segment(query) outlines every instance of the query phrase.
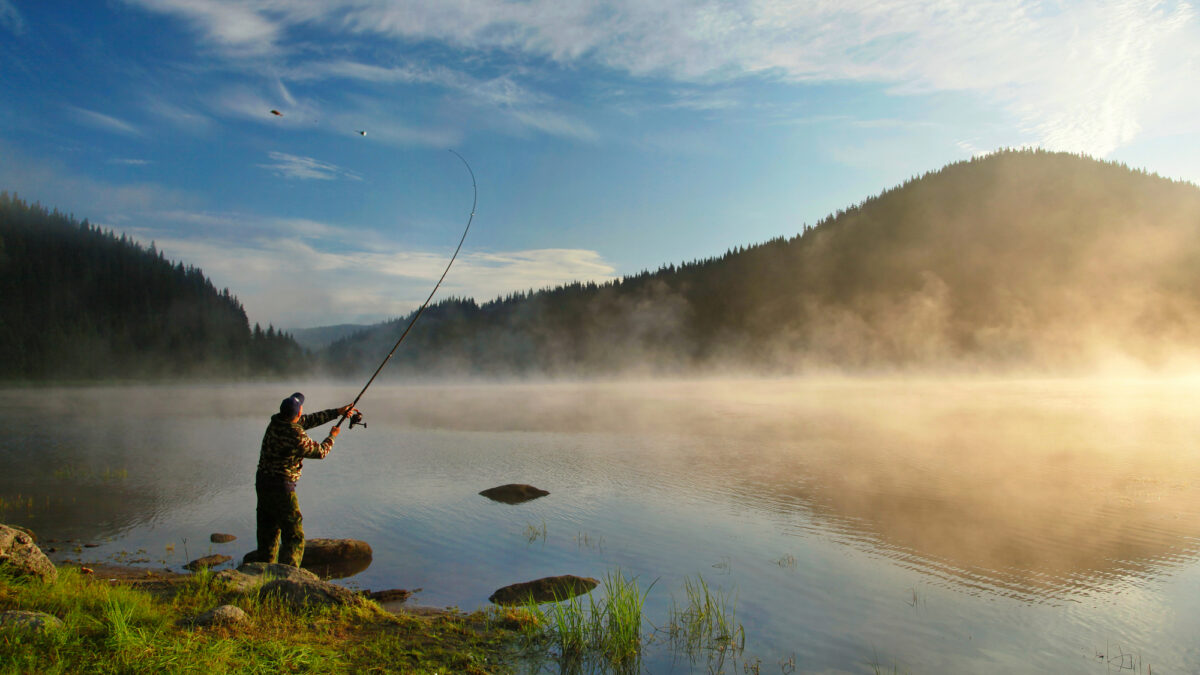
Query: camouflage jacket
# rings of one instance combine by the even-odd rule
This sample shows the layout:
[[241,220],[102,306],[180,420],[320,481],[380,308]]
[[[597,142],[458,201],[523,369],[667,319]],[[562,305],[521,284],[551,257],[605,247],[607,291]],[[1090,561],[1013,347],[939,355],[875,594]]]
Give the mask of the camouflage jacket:
[[304,415],[295,424],[281,414],[273,415],[264,435],[262,442],[256,477],[256,483],[276,483],[292,488],[301,476],[303,458],[324,459],[332,448],[334,441],[330,436],[318,445],[304,431],[335,419],[340,414],[335,408]]

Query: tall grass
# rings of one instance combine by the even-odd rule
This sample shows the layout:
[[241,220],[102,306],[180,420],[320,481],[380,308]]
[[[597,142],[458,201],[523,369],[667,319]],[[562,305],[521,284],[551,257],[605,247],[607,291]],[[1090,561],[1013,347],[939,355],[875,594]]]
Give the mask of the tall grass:
[[720,590],[712,590],[702,576],[698,575],[694,582],[689,576],[684,579],[686,605],[677,604],[673,596],[670,617],[666,630],[674,650],[693,655],[704,650],[722,652],[740,653],[744,647],[745,637],[743,626],[736,621],[736,601]]
[[557,601],[544,610],[531,600],[525,607],[526,612],[538,618],[536,624],[542,627],[541,637],[548,639],[565,672],[577,671],[582,664],[598,662],[621,671],[637,672],[643,641],[643,610],[645,598],[654,584],[641,591],[636,578],[626,578],[619,569],[606,575],[603,580],[603,599],[597,599],[593,593],[575,596]]

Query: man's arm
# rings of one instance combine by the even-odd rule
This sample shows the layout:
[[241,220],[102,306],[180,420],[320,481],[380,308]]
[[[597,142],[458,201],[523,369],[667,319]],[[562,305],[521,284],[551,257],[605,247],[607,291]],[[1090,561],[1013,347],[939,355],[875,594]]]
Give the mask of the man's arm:
[[297,423],[305,430],[324,424],[333,420],[339,416],[339,409],[328,409],[308,414],[302,415]]
[[[332,448],[334,443],[334,438],[340,430],[334,429],[328,437],[322,442],[318,443],[311,439],[307,434],[302,431],[297,432],[296,446],[299,450],[298,455],[303,458],[312,459],[323,459],[328,455]],[[322,413],[316,413],[313,415],[318,415]]]

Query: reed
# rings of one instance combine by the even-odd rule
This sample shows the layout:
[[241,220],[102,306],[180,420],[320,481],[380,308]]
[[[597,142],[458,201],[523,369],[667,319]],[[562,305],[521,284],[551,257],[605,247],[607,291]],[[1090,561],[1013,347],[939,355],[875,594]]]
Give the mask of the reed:
[[533,524],[528,524],[525,530],[525,535],[529,544],[531,544],[540,539],[545,543],[547,535],[547,527],[544,519],[543,519],[540,526]]
[[571,671],[579,669],[583,663],[600,663],[605,667],[623,672],[627,671],[636,672],[641,656],[644,601],[654,582],[644,591],[640,589],[636,578],[626,578],[619,569],[604,576],[603,583],[603,599],[598,600],[592,593],[559,600],[544,609],[531,600],[524,608],[526,612],[539,617],[536,623],[544,629],[537,637],[549,640],[551,647],[564,670]]
[[710,651],[740,653],[744,647],[745,635],[743,626],[736,621],[736,601],[719,589],[711,589],[702,576],[698,575],[694,582],[689,576],[684,578],[686,605],[678,605],[673,596],[669,622],[666,629],[673,648],[691,655],[704,651]]

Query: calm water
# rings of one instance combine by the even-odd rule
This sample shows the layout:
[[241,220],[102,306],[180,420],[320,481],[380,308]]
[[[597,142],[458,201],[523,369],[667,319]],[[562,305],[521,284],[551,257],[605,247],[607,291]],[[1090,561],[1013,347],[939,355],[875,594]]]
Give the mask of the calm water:
[[[645,609],[649,624],[665,625],[672,600],[684,600],[683,579],[698,576],[736,600],[736,619],[746,627],[745,651],[722,672],[741,673],[748,662],[771,674],[793,658],[797,672],[872,672],[872,664],[916,673],[1109,672],[1200,673],[1200,381],[788,381],[373,387],[362,403],[370,428],[344,432],[329,459],[307,462],[299,491],[307,536],[364,538],[376,551],[369,569],[340,583],[363,588],[422,588],[415,603],[476,609],[498,586],[567,572],[600,578],[617,569],[651,588]],[[241,557],[253,544],[253,476],[262,430],[281,397],[301,388],[313,409],[347,403],[360,385],[273,385],[0,391],[10,436],[0,449],[0,521],[28,525],[45,538],[100,544],[75,552],[75,543],[57,543],[57,559],[122,560],[175,568],[210,551]],[[719,664],[673,656],[662,644],[647,648],[646,672],[711,672]],[[477,496],[478,491],[510,481],[549,489],[550,496],[514,507]],[[236,534],[232,544],[209,544],[212,531]]]

